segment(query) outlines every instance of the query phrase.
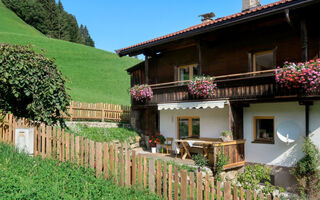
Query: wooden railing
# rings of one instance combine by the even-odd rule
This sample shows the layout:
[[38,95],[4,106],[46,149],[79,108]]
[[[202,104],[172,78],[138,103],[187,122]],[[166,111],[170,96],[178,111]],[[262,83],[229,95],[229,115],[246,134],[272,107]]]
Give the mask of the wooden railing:
[[[274,74],[272,74],[269,70],[259,74],[245,73],[241,74],[229,75],[218,77],[216,81],[217,87],[215,96],[205,100],[217,100],[221,99],[236,100],[240,101],[245,100],[252,100],[282,98],[286,98],[307,97],[316,96],[320,97],[320,90],[309,92],[302,91],[297,89],[291,89],[283,88],[275,82]],[[151,85],[153,92],[153,98],[146,104],[153,105],[160,103],[164,103],[199,100],[189,94],[187,85],[185,80],[182,82],[175,82]]]
[[[34,156],[40,156],[45,159],[55,159],[61,162],[71,162],[76,165],[89,167],[95,170],[96,176],[102,176],[121,186],[143,188],[148,189],[162,197],[170,200],[175,199],[197,199],[201,200],[218,199],[230,200],[235,199],[247,199],[245,200],[258,199],[263,200],[268,199],[272,199],[271,195],[265,195],[256,191],[245,190],[241,187],[239,187],[228,182],[221,183],[208,175],[203,176],[201,172],[188,172],[185,170],[179,170],[177,165],[173,166],[162,161],[148,158],[142,154],[137,154],[135,150],[130,150],[126,144],[122,145],[116,145],[112,143],[106,143],[96,142],[80,136],[73,135],[58,127],[46,126],[42,124],[33,124],[23,119],[19,120],[8,114],[5,121],[8,123],[0,128],[0,141],[14,146],[15,137],[14,134],[16,128],[27,127],[34,127]],[[226,142],[225,148],[229,145]],[[275,197],[273,199],[279,198]]]
[[234,141],[227,142],[223,142],[218,144],[214,144],[213,150],[213,154],[214,166],[215,168],[218,160],[217,156],[220,150],[221,152],[221,149],[224,153],[224,155],[228,157],[228,164],[224,165],[223,169],[229,169],[242,166],[245,165],[245,150],[244,152],[245,144],[245,140],[232,140]]
[[112,104],[100,103],[94,103],[76,102],[72,101],[70,104],[68,111],[70,115],[70,116],[66,118],[71,121],[76,120],[98,120],[103,122],[106,121],[127,122],[131,121],[130,120],[130,106],[116,105]]

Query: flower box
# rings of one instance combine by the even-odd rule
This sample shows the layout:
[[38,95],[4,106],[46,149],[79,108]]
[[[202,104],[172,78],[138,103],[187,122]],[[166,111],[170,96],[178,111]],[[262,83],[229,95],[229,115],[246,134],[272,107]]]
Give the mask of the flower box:
[[303,63],[299,63],[285,62],[283,67],[278,67],[275,72],[275,77],[276,81],[281,87],[285,87],[289,89],[303,89],[306,91],[310,91],[318,88],[320,84],[320,59],[316,59],[318,60],[313,60]]
[[215,96],[215,92],[217,87],[216,83],[214,83],[214,78],[212,77],[199,76],[201,77],[196,77],[192,80],[189,82],[188,87],[189,94],[197,98],[204,98],[202,99],[210,98],[214,96]]
[[152,98],[153,94],[151,87],[148,85],[145,84],[141,85],[136,85],[134,86],[130,89],[130,93],[133,99],[138,103],[144,103]]

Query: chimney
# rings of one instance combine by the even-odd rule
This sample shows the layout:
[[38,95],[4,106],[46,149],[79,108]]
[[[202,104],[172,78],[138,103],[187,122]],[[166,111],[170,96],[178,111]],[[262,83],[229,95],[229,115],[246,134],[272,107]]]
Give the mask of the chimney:
[[243,2],[242,12],[243,11],[245,11],[253,9],[257,7],[261,6],[260,0],[242,0]]
[[201,17],[201,21],[204,22],[212,21],[213,19],[211,18],[215,17],[215,14],[212,12],[208,13],[204,14],[198,16]]

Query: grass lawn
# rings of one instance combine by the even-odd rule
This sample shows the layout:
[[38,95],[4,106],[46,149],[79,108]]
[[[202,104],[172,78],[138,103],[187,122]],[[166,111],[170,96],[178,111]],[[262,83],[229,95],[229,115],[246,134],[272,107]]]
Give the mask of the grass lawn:
[[95,178],[94,173],[92,170],[76,166],[70,163],[60,163],[56,161],[48,159],[43,159],[39,157],[31,157],[15,152],[13,148],[0,142],[0,198],[3,199],[111,199],[140,199],[138,200],[146,199],[160,199],[160,198],[146,191],[142,191],[134,188],[122,188],[102,178]]
[[21,44],[32,44],[34,48],[37,52],[41,52],[41,49],[45,50],[44,54],[51,58],[55,58],[58,66],[61,71],[69,80],[67,85],[70,89],[70,94],[75,101],[89,102],[93,103],[102,102],[126,105],[130,105],[130,97],[128,92],[130,85],[129,76],[125,70],[140,61],[137,59],[126,57],[119,58],[116,54],[83,45],[55,39],[48,38],[32,27],[27,24],[8,9],[7,9],[0,0],[0,43]]
[[136,136],[139,136],[137,132],[131,129],[125,128],[106,128],[90,127],[83,125],[77,124],[75,127],[70,129],[73,134],[85,137],[91,140],[99,142],[108,142],[118,140],[121,142],[130,141],[134,141]]

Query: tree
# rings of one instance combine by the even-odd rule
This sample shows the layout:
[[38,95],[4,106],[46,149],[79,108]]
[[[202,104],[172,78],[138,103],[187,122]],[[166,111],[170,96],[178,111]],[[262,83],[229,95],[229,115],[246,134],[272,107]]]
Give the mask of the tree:
[[63,6],[60,0],[59,0],[57,4],[55,0],[2,0],[5,5],[14,12],[22,19],[27,23],[37,29],[41,32],[49,37],[54,38],[60,39],[73,42],[80,43],[94,47],[94,42],[90,35],[86,26],[81,26],[79,29],[78,23],[75,17],[65,11]]
[[70,35],[68,29],[68,15],[64,10],[63,6],[60,0],[59,0],[58,5],[58,35],[58,39],[67,40],[65,41],[70,41]]
[[86,26],[84,26],[81,24],[80,28],[80,32],[82,40],[82,43],[86,45],[94,47],[95,46],[94,42],[91,37]]
[[70,96],[66,93],[65,80],[57,67],[53,59],[49,59],[42,55],[34,52],[30,46],[23,46],[4,44],[0,44],[0,109],[2,113],[11,113],[17,117],[24,117],[34,121],[46,123],[48,125],[59,124],[64,127],[64,120],[62,117],[63,113],[67,113],[67,107],[70,101]]
[[81,42],[80,30],[76,19],[75,16],[71,15],[72,14],[67,14],[68,18],[68,31],[70,36],[70,40],[69,41],[78,43],[82,43]]
[[46,31],[46,35],[49,37],[53,38],[57,38],[58,36],[58,17],[59,13],[57,5],[55,1],[56,0],[39,0],[37,1],[41,4],[45,11],[45,15]]

